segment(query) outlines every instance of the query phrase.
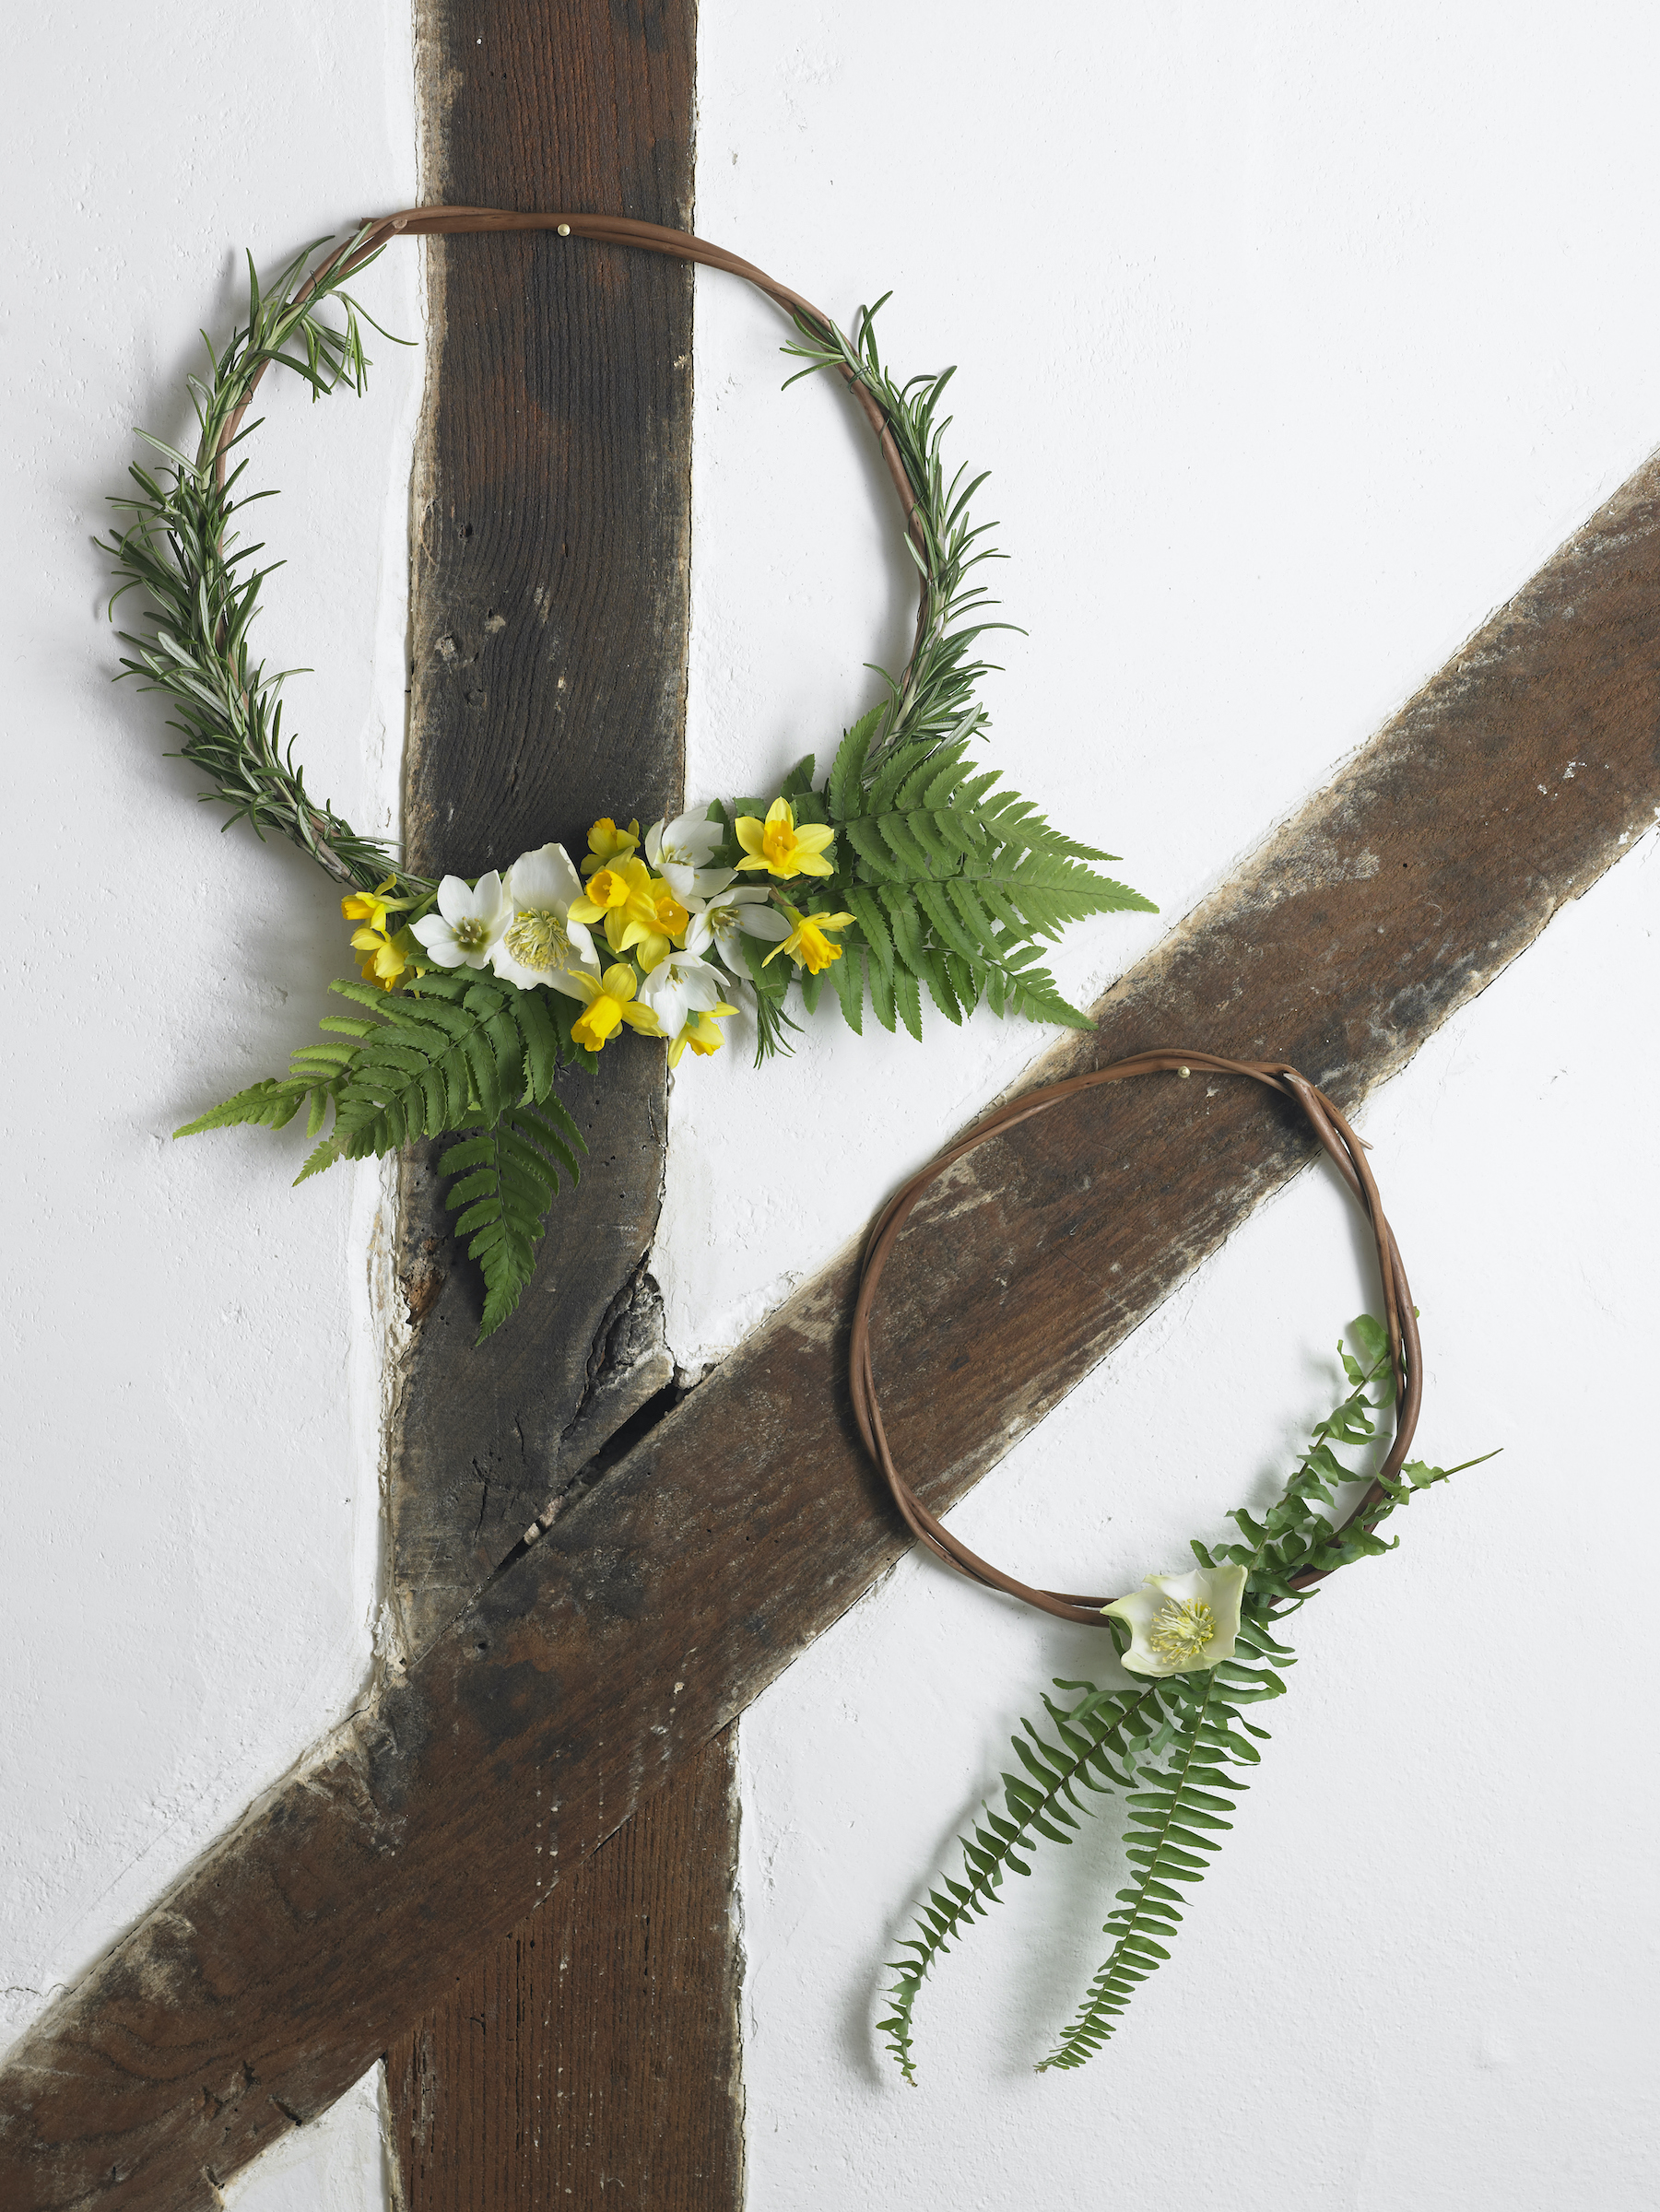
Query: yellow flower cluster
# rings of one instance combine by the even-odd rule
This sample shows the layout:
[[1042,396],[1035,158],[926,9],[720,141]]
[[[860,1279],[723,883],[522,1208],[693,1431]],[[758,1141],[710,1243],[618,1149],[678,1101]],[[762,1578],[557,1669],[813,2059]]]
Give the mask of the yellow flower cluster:
[[[743,855],[735,868],[708,866],[721,838],[717,826],[689,816],[656,824],[642,839],[638,819],[622,828],[609,817],[593,823],[579,883],[561,847],[548,846],[473,888],[447,877],[433,899],[395,898],[396,877],[341,900],[344,918],[359,924],[350,940],[364,980],[387,992],[427,966],[491,965],[520,987],[543,981],[583,1004],[571,1031],[579,1046],[596,1053],[623,1030],[666,1038],[672,1067],[686,1051],[707,1057],[722,1047],[721,1021],[737,1011],[722,990],[741,970],[738,932],[773,941],[766,962],[784,954],[815,977],[842,955],[831,934],[854,923],[852,913],[807,913],[766,888],[733,888],[742,873],[783,880],[831,877],[833,831],[828,825],[797,821],[791,802],[780,797],[762,818],[740,816],[734,826]],[[592,933],[602,933],[612,960],[601,970]],[[554,893],[560,871],[570,892]],[[409,923],[393,920],[419,906]]]

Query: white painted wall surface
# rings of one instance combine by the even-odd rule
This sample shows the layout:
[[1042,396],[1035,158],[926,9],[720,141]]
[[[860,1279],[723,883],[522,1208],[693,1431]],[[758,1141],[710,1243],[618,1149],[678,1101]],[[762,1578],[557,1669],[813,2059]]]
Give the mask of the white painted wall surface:
[[[1655,1195],[1643,1161],[1660,1055],[1636,1012],[1655,1003],[1653,848],[1620,864],[1362,1116],[1426,1319],[1429,1454],[1506,1453],[1412,1513],[1400,1555],[1347,1576],[1303,1620],[1303,1658],[1237,1834],[1117,2042],[1077,2077],[1029,2072],[1101,1958],[1116,1865],[1104,1834],[1052,1866],[948,1963],[917,2008],[924,2081],[912,2094],[874,2053],[877,1973],[1047,1678],[1101,1667],[1100,1645],[909,1561],[784,1677],[742,1722],[750,2212],[1136,2197],[1254,2212],[1505,2212],[1642,2204],[1654,1924],[1640,1611],[1618,1578],[1652,1539],[1653,1438],[1636,1382],[1652,1363]],[[891,286],[887,349],[908,370],[959,360],[957,453],[992,469],[1008,618],[991,751],[1014,783],[1113,848],[1164,916],[1077,931],[1058,967],[1080,997],[1127,966],[1384,719],[1660,441],[1660,307],[1647,276],[1660,171],[1649,114],[1660,31],[1644,8],[1303,5],[807,6],[708,0],[700,12],[699,225],[841,314]],[[1265,1213],[1002,1467],[957,1516],[970,1542],[1039,1580],[1129,1584],[1266,1488],[1328,1396],[1335,1332],[1366,1295],[1353,1225],[1331,1179],[1309,1176]],[[901,653],[905,614],[889,512],[851,408],[829,389],[779,396],[773,318],[736,286],[699,276],[690,784],[700,800],[828,743],[874,695],[860,661]],[[828,1006],[793,1065],[758,1083],[737,1058],[683,1069],[674,1093],[664,1276],[680,1358],[710,1358],[861,1227],[881,1194],[1021,1067],[1039,1039],[984,1018],[928,1045],[852,1040]]]
[[[144,427],[180,439],[198,325],[224,335],[244,300],[241,245],[266,269],[312,238],[413,194],[416,154],[409,19],[399,0],[230,9],[77,0],[20,14],[9,32],[6,200],[11,214],[4,410],[8,896],[18,924],[5,974],[12,1193],[4,1300],[12,1337],[0,1623],[6,1724],[0,1807],[0,2041],[9,2041],[151,1903],[176,1874],[360,1696],[371,1668],[380,1540],[377,1366],[369,1281],[378,1175],[352,1169],[293,1193],[293,1142],[246,1132],[171,1145],[169,1132],[206,1105],[286,1062],[342,964],[339,909],[321,874],[288,847],[218,834],[220,814],[194,805],[196,771],[169,761],[156,703],[109,683],[118,650],[102,618],[108,563],[93,547]],[[421,356],[380,344],[372,397],[309,408],[293,380],[271,381],[251,474],[284,493],[254,514],[290,567],[270,581],[262,642],[271,665],[311,663],[289,704],[313,784],[363,828],[390,823],[402,740],[407,481]],[[302,2204],[345,2212],[383,2201],[372,2095],[330,2116],[327,2190],[252,2174],[231,2194],[256,2212]],[[408,254],[388,258],[363,286],[388,328],[419,337],[418,269]]]
[[[1426,1317],[1430,1455],[1507,1453],[1410,1515],[1401,1556],[1349,1576],[1315,1608],[1261,1781],[1180,1947],[1113,2048],[1079,2077],[1035,2081],[1025,2069],[1097,1960],[1111,1851],[1082,1848],[976,1934],[918,2007],[924,2086],[911,2094],[873,2057],[874,1974],[1042,1683],[1084,1666],[1077,1640],[908,1562],[745,1719],[746,2057],[752,2212],[1117,2192],[1277,2212],[1637,2205],[1646,1986],[1641,1605],[1618,1571],[1643,1550],[1654,1448],[1634,1383],[1654,1331],[1653,1183],[1613,1149],[1610,1117],[1642,1159],[1660,1057],[1630,1012],[1654,1000],[1654,854],[1627,860],[1374,1102],[1364,1118]],[[1642,7],[1056,6],[1013,19],[983,0],[788,8],[703,0],[698,224],[841,312],[891,284],[888,347],[908,368],[958,359],[959,453],[992,468],[1008,618],[992,747],[1013,782],[1116,849],[1164,915],[1078,931],[1057,965],[1083,998],[1145,950],[1439,664],[1660,439],[1650,104],[1660,32]],[[251,1135],[170,1146],[178,1120],[279,1060],[318,1007],[340,943],[328,887],[296,855],[218,834],[141,700],[111,689],[94,532],[139,423],[171,428],[192,329],[234,316],[240,241],[263,260],[414,190],[409,29],[400,7],[132,12],[80,0],[15,31],[10,204],[20,211],[6,374],[8,705],[18,912],[41,919],[6,982],[36,1094],[6,1299],[19,1346],[1,1603],[6,1718],[0,2034],[14,2035],[359,1693],[369,1669],[378,1556],[373,1176],[288,1192],[286,1146]],[[908,617],[886,497],[845,402],[812,385],[779,398],[776,321],[736,285],[699,278],[690,795],[751,785],[836,733],[874,695],[859,664],[901,653]],[[1331,1336],[1363,1296],[1356,1238],[1330,1182],[1310,1176],[1254,1223],[961,1510],[969,1538],[1042,1578],[1082,1558],[1127,1583],[1265,1483],[1325,1396]],[[714,1357],[861,1226],[881,1192],[1020,1069],[1045,1038],[981,1019],[928,1045],[849,1038],[827,1006],[794,1062],[757,1080],[736,1052],[677,1081],[662,1268],[680,1359]],[[276,394],[257,448],[273,543],[302,558],[271,585],[269,657],[314,663],[293,704],[316,782],[361,821],[388,818],[402,711],[405,495],[420,359],[383,348],[369,405]],[[371,2087],[238,2183],[253,2212],[383,2202]],[[385,261],[364,288],[394,330],[419,329],[414,259]]]

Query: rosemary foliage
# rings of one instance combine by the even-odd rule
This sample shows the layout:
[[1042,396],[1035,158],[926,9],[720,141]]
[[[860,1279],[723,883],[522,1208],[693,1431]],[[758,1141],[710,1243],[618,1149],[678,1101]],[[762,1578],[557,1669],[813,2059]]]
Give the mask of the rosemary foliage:
[[1070,1844],[1090,1806],[1079,1793],[1121,1794],[1130,1816],[1123,1847],[1129,1876],[1104,1926],[1113,1947],[1038,2071],[1077,2068],[1112,2035],[1139,1984],[1167,1960],[1193,1886],[1201,1879],[1246,1785],[1234,1770],[1257,1766],[1267,1733],[1242,1712],[1285,1694],[1284,1672],[1296,1656],[1274,1631],[1277,1622],[1313,1596],[1290,1579],[1312,1569],[1323,1573],[1395,1547],[1375,1527],[1416,1494],[1481,1460],[1447,1469],[1409,1463],[1362,1525],[1333,1526],[1337,1488],[1361,1478],[1336,1455],[1336,1447],[1364,1446],[1376,1434],[1372,1413],[1392,1402],[1393,1383],[1384,1329],[1369,1314],[1356,1320],[1339,1348],[1349,1391],[1317,1427],[1277,1503],[1259,1521],[1242,1507],[1229,1514],[1246,1541],[1191,1548],[1202,1568],[1236,1564],[1247,1570],[1235,1657],[1212,1668],[1138,1680],[1131,1690],[1101,1690],[1088,1681],[1055,1680],[1055,1688],[1077,1694],[1065,1705],[1042,1693],[1047,1728],[1025,1720],[1012,1744],[1023,1772],[1004,1774],[1002,1812],[984,1807],[970,1836],[960,1838],[963,1879],[940,1877],[892,1968],[891,2011],[878,2028],[905,2079],[915,2082],[912,2016],[923,1982],[937,1959],[1001,1898],[1007,1870],[1027,1877],[1038,1843]]
[[154,472],[134,464],[129,472],[137,491],[111,502],[128,521],[110,541],[96,541],[113,559],[117,582],[110,608],[135,588],[143,609],[135,630],[121,630],[121,674],[164,696],[182,741],[177,754],[206,771],[210,782],[200,797],[230,809],[225,827],[245,818],[261,837],[272,830],[296,842],[340,884],[365,889],[391,877],[408,889],[424,892],[432,887],[403,874],[384,843],[358,835],[327,804],[312,800],[282,728],[282,686],[294,670],[268,671],[250,655],[249,634],[265,580],[279,563],[253,567],[264,543],[242,543],[236,526],[244,509],[272,493],[241,491],[246,458],[230,459],[259,424],[242,419],[261,376],[273,366],[301,376],[317,399],[346,386],[362,395],[368,366],[361,324],[379,329],[343,288],[347,275],[376,256],[355,256],[356,237],[308,276],[309,245],[265,288],[250,256],[248,317],[221,353],[203,333],[211,375],[186,379],[200,433],[194,456],[140,430],[161,461]]

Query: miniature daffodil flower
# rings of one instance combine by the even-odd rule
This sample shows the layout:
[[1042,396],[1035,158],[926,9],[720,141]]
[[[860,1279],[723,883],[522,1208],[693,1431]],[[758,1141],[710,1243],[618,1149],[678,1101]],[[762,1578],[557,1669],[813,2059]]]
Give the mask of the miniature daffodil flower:
[[398,879],[393,875],[371,891],[359,891],[341,899],[342,917],[361,923],[349,940],[363,980],[385,991],[393,991],[407,967],[414,948],[409,931],[390,926],[389,916],[406,911],[416,900],[391,897]]
[[646,862],[666,880],[674,896],[684,905],[723,890],[733,879],[733,870],[710,868],[708,863],[724,835],[721,824],[687,812],[671,820],[658,821],[645,835]]
[[437,910],[412,924],[413,933],[435,965],[450,970],[461,966],[478,971],[488,965],[491,952],[511,921],[513,911],[498,871],[489,871],[473,889],[458,876],[445,876],[437,893]]
[[650,1007],[635,1003],[636,981],[632,968],[625,963],[616,963],[596,979],[579,970],[571,972],[572,994],[586,1000],[585,1011],[573,1021],[571,1036],[579,1045],[596,1053],[625,1024],[644,1035],[659,1034],[657,1020]]
[[796,825],[793,808],[782,796],[771,804],[764,822],[754,817],[739,817],[735,823],[736,836],[747,856],[737,864],[740,871],[765,870],[783,879],[802,874],[823,877],[833,874],[832,863],[824,855],[835,834],[828,825],[809,823]]
[[411,932],[406,929],[394,933],[366,924],[354,932],[349,943],[358,956],[359,971],[364,981],[388,993],[396,987],[408,965],[415,947]]
[[700,958],[712,947],[735,970],[742,966],[740,933],[775,943],[788,935],[790,924],[771,902],[771,894],[762,887],[741,886],[724,889],[710,897],[706,905],[693,913],[686,938],[686,952]]
[[857,919],[851,913],[808,915],[785,903],[783,911],[792,925],[788,935],[766,958],[764,966],[783,953],[793,958],[816,975],[842,955],[842,947],[824,935],[827,930],[843,928]]
[[419,901],[414,897],[395,898],[390,895],[395,890],[398,877],[391,875],[372,891],[360,890],[341,899],[341,910],[344,919],[362,921],[374,930],[386,931],[388,914],[404,912]]
[[589,850],[582,864],[582,873],[585,877],[616,861],[628,858],[637,851],[640,841],[638,820],[631,822],[626,830],[620,830],[610,818],[603,818],[592,826],[588,839]]
[[688,1048],[700,1056],[710,1056],[720,1049],[724,1041],[718,1021],[737,1012],[736,1006],[722,1002],[687,1022],[669,1044],[668,1065],[673,1069]]
[[599,963],[588,928],[571,912],[583,898],[583,886],[563,847],[551,843],[520,856],[510,868],[503,888],[509,912],[503,931],[491,948],[490,960],[497,975],[524,990],[546,984],[571,997],[585,995],[578,986],[578,977],[598,978]]
[[1122,1662],[1127,1671],[1148,1676],[1164,1676],[1207,1669],[1233,1656],[1246,1578],[1244,1566],[1231,1565],[1215,1569],[1196,1569],[1183,1574],[1147,1576],[1142,1588],[1101,1608],[1103,1613],[1124,1621],[1131,1630],[1131,1644]]
[[643,862],[627,857],[595,872],[583,892],[573,901],[571,910],[573,919],[583,925],[603,923],[607,943],[615,953],[636,950],[642,968],[649,971],[665,958],[676,939],[683,939],[691,917],[663,877],[654,878]]
[[711,1011],[722,999],[724,978],[712,964],[681,951],[672,951],[647,973],[639,992],[642,1001],[653,1009],[663,1035],[675,1040],[691,1016]]

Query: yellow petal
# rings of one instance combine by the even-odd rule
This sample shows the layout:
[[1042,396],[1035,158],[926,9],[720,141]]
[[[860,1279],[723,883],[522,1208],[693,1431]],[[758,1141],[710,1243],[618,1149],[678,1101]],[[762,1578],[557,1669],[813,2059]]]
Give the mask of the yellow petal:
[[605,994],[623,1002],[632,1000],[636,988],[636,980],[632,968],[623,963],[617,963],[607,968],[601,977],[601,988]]

